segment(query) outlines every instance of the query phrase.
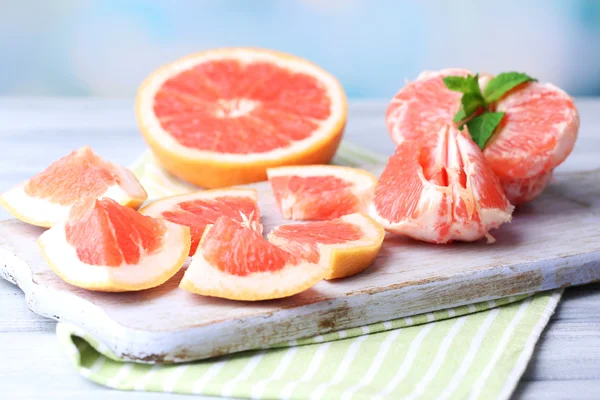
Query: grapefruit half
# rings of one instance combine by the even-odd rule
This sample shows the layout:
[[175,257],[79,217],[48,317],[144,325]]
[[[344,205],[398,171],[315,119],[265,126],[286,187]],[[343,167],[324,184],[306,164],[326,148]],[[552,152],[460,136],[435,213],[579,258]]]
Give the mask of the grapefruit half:
[[193,293],[236,300],[255,301],[287,297],[304,291],[323,279],[328,273],[328,268],[320,264],[306,261],[265,240],[259,233],[223,215],[212,225],[207,226],[200,244],[180,284],[181,288]]
[[[579,116],[573,101],[565,92],[553,85],[546,83],[530,82],[518,86],[506,94],[496,103],[491,106],[491,110],[505,112],[505,117],[485,147],[484,154],[487,163],[499,178],[511,203],[516,204],[531,200],[541,193],[550,180],[552,172],[570,153],[574,145],[579,127]],[[462,94],[447,89],[443,82],[443,78],[450,75],[463,76],[474,73],[465,69],[446,69],[439,71],[426,71],[398,92],[388,107],[386,117],[387,127],[394,142],[398,144],[407,139],[419,139],[428,142],[435,141],[439,132],[445,125],[453,123],[454,116],[459,109]],[[484,74],[479,80],[482,91],[493,76]]]
[[188,256],[190,244],[190,235],[188,227],[143,215],[133,209],[122,206],[108,198],[84,198],[73,205],[66,220],[62,220],[41,235],[38,242],[44,257],[52,269],[66,282],[85,289],[110,292],[133,291],[147,289],[161,285],[179,271]]
[[365,212],[372,198],[377,181],[376,177],[366,171],[355,168],[327,165],[313,165],[311,166],[298,166],[271,168],[267,170],[267,175],[275,197],[283,217],[292,220],[326,220],[357,212]]
[[240,223],[245,223],[262,235],[262,225],[260,221],[260,211],[257,204],[257,192],[253,189],[215,189],[180,195],[160,199],[140,209],[142,214],[165,219],[169,221],[190,227],[191,241],[190,255],[194,254],[207,224],[213,224],[219,216],[224,215]]
[[341,278],[354,275],[367,269],[374,261],[381,247],[385,234],[383,227],[366,215],[359,213],[345,215],[336,219],[298,224],[281,225],[269,233],[268,241],[301,258],[314,263],[319,263],[328,267],[329,272],[325,279]]
[[434,243],[447,243],[455,240],[464,241],[473,241],[486,236],[491,240],[488,231],[510,221],[513,207],[506,198],[499,180],[485,162],[482,152],[465,131],[459,131],[453,123],[442,126],[436,136],[428,135],[428,140],[410,139],[402,140],[394,154],[390,159],[378,182],[370,212],[374,219],[382,224],[387,231]]
[[266,168],[283,165],[328,163],[333,156],[341,139],[346,120],[347,107],[345,94],[340,84],[332,75],[308,61],[288,54],[256,48],[225,48],[194,54],[164,66],[151,74],[139,89],[136,102],[136,113],[141,132],[161,165],[176,176],[202,187],[215,188],[266,180]]
[[108,197],[114,199],[119,204],[137,209],[147,198],[147,194],[132,172],[126,168],[106,161],[92,151],[88,146],[84,146],[50,165],[47,169],[27,181],[22,183],[0,196],[0,204],[18,219],[31,224],[44,227],[50,227],[60,220],[66,218],[72,205],[83,197]]

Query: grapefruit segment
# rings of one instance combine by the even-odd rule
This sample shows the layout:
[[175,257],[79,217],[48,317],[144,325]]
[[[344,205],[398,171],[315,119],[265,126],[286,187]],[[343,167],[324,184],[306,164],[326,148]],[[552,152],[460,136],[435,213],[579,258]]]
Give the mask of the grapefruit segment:
[[207,224],[213,224],[219,216],[226,216],[240,223],[244,223],[262,235],[262,225],[260,221],[260,211],[257,204],[257,192],[253,189],[216,189],[180,195],[160,199],[140,209],[142,214],[154,217],[160,217],[172,222],[190,227],[192,242],[190,250],[190,255],[194,254]]
[[306,261],[268,242],[257,232],[223,215],[217,219],[214,224],[207,227],[199,246],[180,284],[181,288],[193,293],[236,300],[255,301],[287,297],[304,291],[323,279],[328,273],[327,267]]
[[160,68],[149,76],[139,89],[136,104],[136,113],[142,133],[161,165],[176,176],[202,187],[215,188],[265,180],[267,168],[282,165],[326,163],[333,157],[342,135],[346,119],[346,97],[341,85],[332,75],[308,61],[286,54],[268,50],[248,48],[230,48],[213,50],[191,55]]
[[108,198],[85,198],[74,204],[69,213],[68,218],[57,223],[50,229],[42,234],[38,240],[43,255],[49,265],[65,282],[88,290],[114,292],[142,290],[161,285],[174,275],[181,268],[187,257],[190,245],[190,235],[188,227],[142,215],[133,209],[122,206]]
[[437,141],[404,140],[399,144],[394,154],[390,159],[378,182],[370,212],[374,219],[382,224],[388,232],[406,235],[417,239],[435,243],[447,243],[455,240],[464,241],[473,241],[488,235],[488,231],[510,221],[513,207],[508,201],[498,179],[486,164],[479,148],[467,135],[452,124],[442,127],[437,134]]
[[93,152],[88,146],[84,146],[50,165],[47,169],[5,193],[0,196],[0,204],[18,219],[31,224],[46,227],[50,227],[67,216],[72,205],[82,197],[110,197],[120,204],[137,209],[147,198],[147,194],[131,171],[119,165],[104,160]]
[[298,257],[314,263],[319,263],[328,267],[329,271],[325,279],[335,279],[354,275],[367,269],[374,261],[381,247],[385,234],[384,230],[379,224],[369,217],[360,213],[346,215],[336,219],[298,224],[292,224],[279,226],[269,233],[268,240],[272,243]]
[[[483,152],[488,165],[499,178],[511,203],[517,204],[531,200],[541,193],[550,180],[548,174],[566,158],[573,148],[579,128],[579,116],[573,101],[565,92],[553,85],[545,83],[531,82],[520,85],[506,94],[497,102],[490,107],[491,111],[505,112],[505,117],[488,142]],[[453,119],[460,106],[462,94],[447,89],[443,82],[443,78],[450,75],[463,76],[474,73],[465,69],[448,69],[424,72],[418,78],[401,89],[391,101],[386,114],[387,127],[394,142],[398,144],[405,140],[421,140],[429,146],[436,141],[437,134],[444,125],[453,124]],[[486,74],[478,79],[482,92],[493,76]]]
[[315,165],[311,166],[282,167],[268,169],[267,174],[274,195],[283,217],[287,219],[298,220],[326,220],[357,212],[364,212],[372,198],[377,179],[373,175],[361,169],[328,165]]

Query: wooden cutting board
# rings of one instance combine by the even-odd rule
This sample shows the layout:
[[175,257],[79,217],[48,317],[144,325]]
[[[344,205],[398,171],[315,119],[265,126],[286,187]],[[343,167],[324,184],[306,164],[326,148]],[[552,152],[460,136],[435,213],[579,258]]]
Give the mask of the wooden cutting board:
[[[237,302],[194,295],[177,288],[183,271],[161,287],[140,292],[113,294],[92,292],[76,288],[62,281],[47,267],[35,242],[43,230],[14,220],[0,222],[0,276],[16,284],[24,291],[29,307],[38,314],[77,325],[105,344],[119,357],[139,362],[183,362],[251,349],[337,330],[471,303],[600,280],[600,170],[556,175],[556,181],[538,200],[517,209],[512,222],[493,232],[497,243],[456,243],[449,245],[432,245],[398,237],[387,237],[375,264],[363,274],[340,281],[322,282],[304,293],[285,299],[252,303]],[[267,183],[252,185],[258,189],[266,232],[282,222]]]

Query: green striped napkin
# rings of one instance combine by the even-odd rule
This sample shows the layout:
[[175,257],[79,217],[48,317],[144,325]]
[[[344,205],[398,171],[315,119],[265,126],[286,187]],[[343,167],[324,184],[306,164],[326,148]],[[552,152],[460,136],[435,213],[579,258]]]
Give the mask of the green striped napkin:
[[[96,383],[117,389],[164,392],[261,399],[507,399],[511,395],[531,356],[536,342],[559,301],[562,291],[556,290],[528,296],[516,296],[409,317],[402,318],[285,343],[267,348],[206,360],[176,365],[148,365],[121,361],[106,346],[73,325],[62,323],[57,324],[57,332],[61,345],[79,373]],[[150,154],[144,154],[133,168],[152,198],[189,191],[190,187],[174,179],[157,167]],[[347,165],[380,164],[381,156],[367,153],[345,142],[341,147],[335,161]]]

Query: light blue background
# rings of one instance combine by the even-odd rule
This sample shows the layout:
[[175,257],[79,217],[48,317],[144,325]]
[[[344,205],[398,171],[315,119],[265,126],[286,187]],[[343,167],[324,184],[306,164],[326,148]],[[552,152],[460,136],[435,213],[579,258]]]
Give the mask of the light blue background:
[[192,52],[223,46],[258,46],[287,51],[307,58],[326,68],[340,79],[351,98],[389,98],[401,87],[406,79],[414,79],[420,70],[448,67],[466,67],[476,71],[500,72],[510,70],[524,71],[543,81],[552,81],[574,95],[600,95],[600,0],[401,1],[369,0],[245,0],[166,1],[131,0],[113,1],[89,0],[0,0],[0,95],[73,95],[119,97],[132,97],[143,78],[157,66]]

